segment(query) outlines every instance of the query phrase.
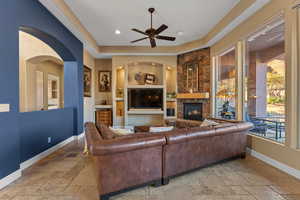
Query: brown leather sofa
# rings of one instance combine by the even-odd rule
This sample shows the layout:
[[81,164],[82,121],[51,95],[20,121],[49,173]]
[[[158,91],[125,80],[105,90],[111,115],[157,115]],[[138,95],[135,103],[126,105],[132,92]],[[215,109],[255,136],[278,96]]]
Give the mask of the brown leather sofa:
[[160,185],[161,183],[163,165],[162,161],[163,147],[166,143],[165,137],[161,135],[139,134],[135,134],[131,137],[121,137],[109,139],[104,139],[104,134],[98,131],[94,123],[85,123],[85,131],[88,148],[93,157],[95,164],[95,169],[97,176],[98,189],[101,200],[107,200],[111,196],[125,189],[145,184],[156,184]]
[[[253,127],[251,123],[235,121],[230,121],[214,119],[215,121],[222,122],[218,125],[209,127],[201,127],[183,128],[187,131],[170,134],[166,134],[167,143],[164,145],[163,168],[163,184],[167,184],[170,178],[192,170],[225,160],[230,158],[237,157],[245,158],[246,154],[247,136],[247,131]],[[175,123],[181,126],[184,126],[184,121],[180,120]]]
[[127,136],[118,137],[106,127],[102,126],[97,128],[93,123],[86,123],[85,130],[88,148],[94,159],[96,164],[98,187],[101,200],[105,199],[124,190],[147,184],[154,184],[157,186],[168,183],[170,178],[195,169],[199,168],[234,157],[245,157],[246,143],[247,138],[246,134],[248,130],[252,128],[252,123],[233,121],[227,121],[214,119],[221,123],[215,126],[200,127],[200,123],[196,126],[194,122],[180,120],[173,122],[167,121],[166,124],[173,124],[176,128],[172,131],[157,133],[137,133]]

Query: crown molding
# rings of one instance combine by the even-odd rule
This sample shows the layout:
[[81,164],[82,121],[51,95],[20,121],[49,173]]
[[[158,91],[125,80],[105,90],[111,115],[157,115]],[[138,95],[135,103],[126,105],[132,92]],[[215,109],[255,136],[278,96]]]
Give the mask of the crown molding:
[[113,56],[122,55],[167,55],[172,56],[203,48],[211,46],[215,44],[239,25],[272,0],[242,0],[217,24],[205,37],[179,45],[169,46],[160,46],[154,49],[147,46],[99,46],[96,41],[92,36],[80,22],[79,20],[64,1],[65,0],[55,0],[51,1],[45,0],[38,0],[55,16],[84,44],[84,48],[95,58],[108,58]]

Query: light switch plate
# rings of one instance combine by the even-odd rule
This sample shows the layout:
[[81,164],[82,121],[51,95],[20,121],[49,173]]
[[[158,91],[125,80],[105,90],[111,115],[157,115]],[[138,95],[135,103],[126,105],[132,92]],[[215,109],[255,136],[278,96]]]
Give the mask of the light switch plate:
[[0,112],[9,112],[10,110],[10,104],[0,104]]

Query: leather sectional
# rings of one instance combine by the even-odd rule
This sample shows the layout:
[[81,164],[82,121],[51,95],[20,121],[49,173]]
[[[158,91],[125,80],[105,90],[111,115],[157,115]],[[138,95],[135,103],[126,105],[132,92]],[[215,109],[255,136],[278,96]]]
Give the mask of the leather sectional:
[[109,199],[109,197],[119,193],[139,186],[151,184],[158,186],[168,183],[170,178],[205,166],[231,158],[238,157],[244,158],[246,149],[247,137],[247,132],[252,128],[252,124],[245,122],[220,120],[214,119],[219,122],[219,125],[213,126],[200,127],[201,123],[182,120],[178,120],[174,122],[168,121],[165,123],[177,127],[172,131],[156,133],[143,132],[120,137],[113,133],[109,128],[102,126],[97,128],[94,123],[85,123],[85,131],[88,148],[95,162],[95,169],[97,176],[99,194],[101,200]]

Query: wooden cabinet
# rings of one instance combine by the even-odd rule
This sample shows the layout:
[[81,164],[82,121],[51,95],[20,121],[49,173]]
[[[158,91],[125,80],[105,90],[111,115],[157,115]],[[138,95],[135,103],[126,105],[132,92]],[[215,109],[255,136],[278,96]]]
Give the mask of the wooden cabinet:
[[112,109],[100,109],[95,111],[96,119],[96,124],[98,125],[102,124],[108,126],[112,126]]

